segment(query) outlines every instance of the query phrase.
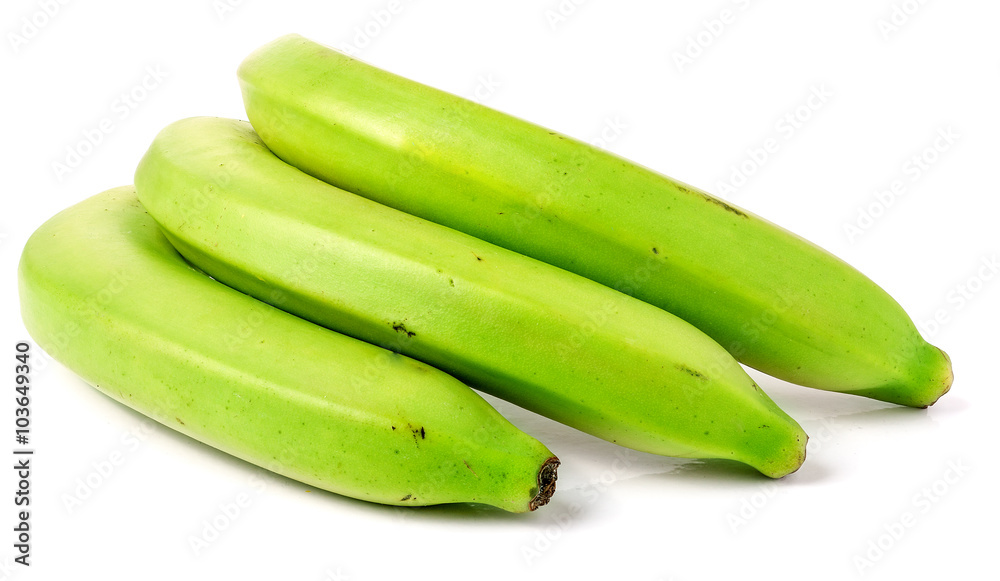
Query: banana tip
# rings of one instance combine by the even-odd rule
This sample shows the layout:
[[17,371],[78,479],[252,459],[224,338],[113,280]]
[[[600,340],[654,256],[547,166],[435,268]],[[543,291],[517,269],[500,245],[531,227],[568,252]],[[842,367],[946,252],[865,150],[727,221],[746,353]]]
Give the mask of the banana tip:
[[557,469],[560,463],[558,457],[552,456],[545,461],[539,471],[537,478],[537,492],[529,503],[529,510],[533,511],[542,506],[548,503],[555,491],[557,478]]
[[933,345],[939,356],[936,367],[937,369],[936,377],[932,380],[934,386],[930,392],[929,397],[923,405],[915,406],[925,409],[933,405],[943,396],[949,392],[954,381],[954,373],[952,361],[949,355],[943,350]]
[[949,355],[944,350],[937,348],[944,360],[944,366],[945,370],[944,377],[942,381],[942,389],[939,396],[947,393],[951,388],[954,381],[954,373],[952,361]]

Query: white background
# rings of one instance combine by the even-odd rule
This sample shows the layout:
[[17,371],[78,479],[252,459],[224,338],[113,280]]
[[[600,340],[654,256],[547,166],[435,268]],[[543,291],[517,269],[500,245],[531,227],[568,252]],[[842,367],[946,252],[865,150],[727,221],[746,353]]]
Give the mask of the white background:
[[[1000,87],[999,6],[989,1],[848,0],[843,2],[550,0],[483,3],[431,0],[328,2],[246,0],[147,2],[8,0],[2,7],[3,210],[0,219],[0,351],[9,362],[1,366],[0,424],[13,450],[13,345],[27,337],[18,313],[15,270],[25,239],[56,211],[106,189],[131,182],[134,166],[159,128],[193,114],[245,117],[234,71],[252,49],[290,31],[339,48],[351,43],[363,60],[465,97],[489,85],[488,105],[590,141],[734,202],[813,240],[856,266],[889,291],[953,359],[957,377],[952,392],[929,410],[915,410],[788,385],[752,371],[761,386],[812,435],[808,460],[798,472],[776,483],[734,466],[656,457],[626,451],[490,398],[515,424],[544,441],[563,461],[556,497],[549,506],[525,516],[460,506],[401,510],[346,499],[272,476],[150,422],[93,390],[35,348],[33,380],[32,567],[13,564],[15,475],[8,468],[0,481],[0,579],[37,579],[339,579],[464,578],[697,580],[730,578],[819,579],[983,578],[994,573],[997,541],[996,458],[998,279],[997,182]],[[70,172],[56,171],[74,148],[83,156]],[[190,538],[212,537],[208,547],[195,553]],[[771,138],[771,154],[753,153]],[[882,196],[896,180],[905,188]],[[751,175],[741,184],[734,167]]]

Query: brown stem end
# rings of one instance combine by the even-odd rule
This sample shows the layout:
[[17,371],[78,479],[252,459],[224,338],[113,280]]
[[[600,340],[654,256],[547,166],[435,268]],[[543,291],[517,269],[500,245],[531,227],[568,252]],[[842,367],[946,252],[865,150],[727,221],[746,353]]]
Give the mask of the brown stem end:
[[529,510],[533,511],[549,502],[556,489],[557,471],[560,462],[557,457],[553,456],[546,460],[539,471],[537,479],[538,484],[537,493],[529,503]]

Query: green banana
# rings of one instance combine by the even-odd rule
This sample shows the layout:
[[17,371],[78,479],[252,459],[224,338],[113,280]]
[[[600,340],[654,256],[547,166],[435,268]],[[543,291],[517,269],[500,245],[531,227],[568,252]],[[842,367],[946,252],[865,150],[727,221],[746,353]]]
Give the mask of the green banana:
[[[797,384],[919,407],[931,405],[950,388],[953,377],[948,355],[924,341],[906,313],[883,289],[841,260],[796,235],[727,202],[593,146],[458,97],[403,78],[296,35],[288,35],[258,49],[239,66],[239,77],[248,117],[267,146],[283,160],[338,187],[560,267],[625,292],[687,320],[715,339],[740,361],[763,372]],[[632,272],[647,269],[650,275],[635,281]]]
[[337,189],[282,162],[267,149],[247,122],[217,118],[191,118],[162,129],[138,165],[134,180],[140,199],[181,254],[216,279],[289,312],[354,337],[401,352],[446,371],[467,384],[594,435],[642,451],[680,457],[732,459],[749,464],[768,476],[779,477],[796,470],[805,457],[806,436],[798,424],[778,408],[723,348],[689,324],[661,310],[582,277]]
[[309,323],[229,288],[191,267],[169,244],[136,197],[134,187],[126,186],[99,194],[57,214],[30,236],[19,264],[19,282],[23,320],[30,334],[48,353],[110,397],[174,429],[235,456],[324,490],[379,503],[410,506],[462,502],[482,503],[519,513],[544,505],[554,491],[558,461],[543,444],[514,427],[475,392],[453,378],[426,365]]

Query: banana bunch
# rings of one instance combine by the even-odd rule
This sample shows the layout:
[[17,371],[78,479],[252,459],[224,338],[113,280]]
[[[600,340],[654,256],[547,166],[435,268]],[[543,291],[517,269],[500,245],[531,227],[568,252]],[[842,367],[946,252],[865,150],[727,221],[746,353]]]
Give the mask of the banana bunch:
[[22,315],[27,329],[42,348],[105,394],[196,440],[315,487],[373,502],[406,506],[473,501],[520,513],[545,505],[554,492],[558,459],[545,445],[512,425],[474,391],[473,387],[624,447],[667,456],[735,460],[775,479],[796,471],[805,459],[807,435],[747,374],[741,363],[795,383],[917,407],[929,406],[950,388],[953,376],[947,354],[925,342],[901,307],[869,279],[817,246],[737,207],[587,144],[372,67],[327,47],[292,34],[256,50],[238,70],[249,121],[202,117],[177,121],[159,132],[135,171],[134,185],[109,190],[61,212],[38,229],[25,246],[19,268]]

